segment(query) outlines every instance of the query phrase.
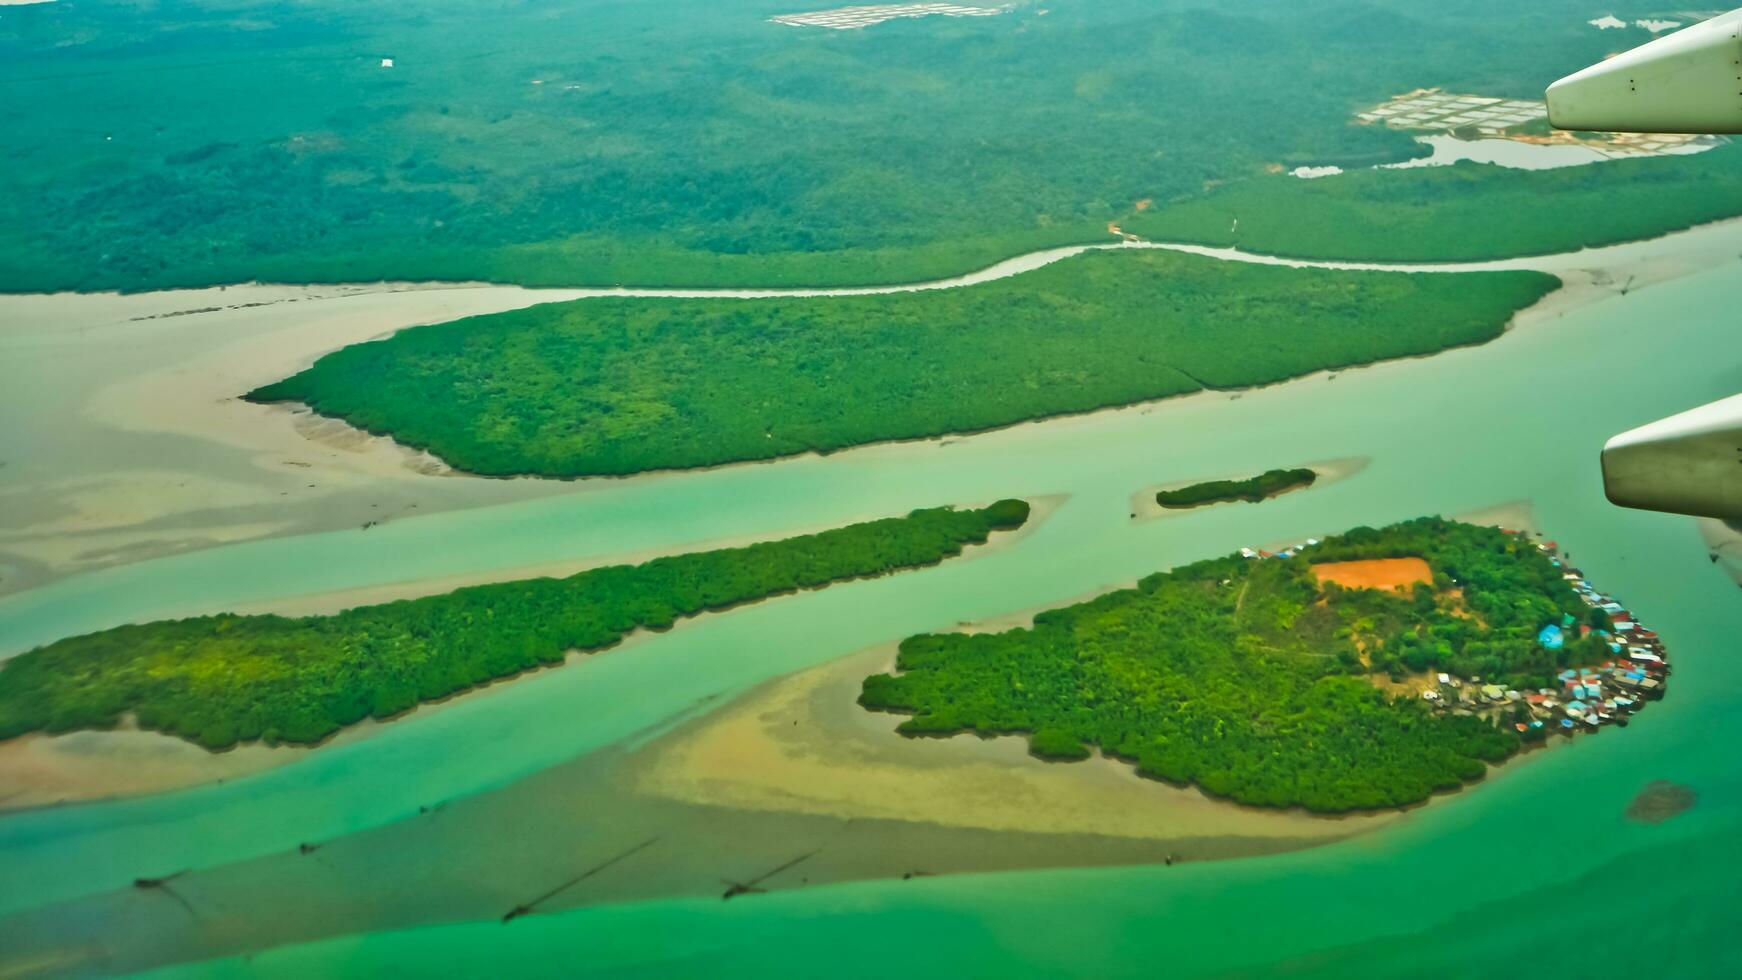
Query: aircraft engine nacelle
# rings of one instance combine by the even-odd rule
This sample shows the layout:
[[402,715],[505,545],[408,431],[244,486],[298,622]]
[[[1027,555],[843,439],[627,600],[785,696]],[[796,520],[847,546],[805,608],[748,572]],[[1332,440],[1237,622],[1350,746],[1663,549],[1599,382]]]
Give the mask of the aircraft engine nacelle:
[[1622,506],[1735,520],[1742,519],[1742,395],[1737,395],[1634,429],[1611,438],[1602,451],[1601,460],[1606,492],[1611,501]]
[[1550,124],[1558,129],[1606,132],[1706,133],[1742,133],[1742,8],[1650,42],[1557,81],[1546,90]]

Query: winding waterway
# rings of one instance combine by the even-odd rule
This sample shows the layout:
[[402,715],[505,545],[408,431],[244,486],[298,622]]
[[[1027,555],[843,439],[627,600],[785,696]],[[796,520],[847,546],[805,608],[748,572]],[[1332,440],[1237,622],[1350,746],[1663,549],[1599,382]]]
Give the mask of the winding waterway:
[[611,295],[712,297],[832,296],[961,288],[1020,274],[1095,249],[1167,248],[1232,261],[1335,268],[1435,271],[1541,269],[1561,275],[1570,286],[1519,319],[1524,323],[1585,303],[1591,286],[1632,288],[1731,262],[1742,249],[1742,222],[1730,220],[1647,241],[1565,254],[1430,266],[1302,261],[1192,245],[1134,242],[1052,249],[1013,258],[968,275],[936,281],[854,289],[684,290],[535,290],[487,285],[382,283],[322,286],[249,285],[140,294],[0,295],[0,417],[29,422],[0,427],[0,595],[26,591],[72,575],[243,541],[379,525],[405,518],[573,492],[576,486],[532,480],[428,479],[445,468],[437,461],[300,410],[241,403],[238,394],[293,373],[332,349],[409,327],[559,300]]
[[[342,937],[195,971],[300,976],[398,966],[427,972],[550,975],[859,975],[898,969],[913,975],[1203,975],[1320,954],[1300,967],[1338,976],[1432,970],[1421,951],[1454,944],[1461,962],[1524,954],[1588,924],[1594,901],[1649,885],[1655,906],[1637,934],[1661,963],[1717,968],[1732,959],[1728,913],[1742,893],[1729,866],[1742,848],[1742,772],[1734,764],[1742,596],[1710,561],[1692,519],[1619,510],[1603,501],[1594,451],[1609,434],[1742,389],[1742,360],[1734,355],[1742,298],[1733,224],[1575,256],[1480,264],[1480,268],[1633,269],[1640,280],[1684,275],[1533,322],[1490,344],[1237,394],[1215,393],[977,435],[582,487],[577,492],[400,520],[374,529],[274,537],[106,569],[0,599],[0,643],[6,652],[124,621],[228,608],[291,596],[643,550],[1011,495],[1068,497],[1018,545],[966,561],[744,609],[385,726],[379,734],[243,780],[154,797],[0,816],[0,915],[65,903],[69,936],[173,928],[174,918],[123,923],[116,908],[74,899],[123,887],[134,878],[223,865],[390,825],[445,801],[492,793],[592,751],[630,744],[769,679],[907,634],[1068,599],[1191,559],[1427,513],[1459,514],[1523,501],[1588,574],[1661,633],[1678,667],[1668,699],[1627,729],[1588,737],[1365,837],[1289,855],[1196,864],[868,882],[750,896],[599,906],[499,923],[493,920]],[[1347,479],[1251,507],[1220,507],[1142,523],[1129,517],[1131,492],[1158,483],[1352,457],[1370,462]],[[1654,778],[1693,786],[1699,805],[1659,826],[1626,822],[1626,803]],[[100,969],[104,951],[85,948],[40,969]],[[427,861],[464,869],[465,842],[448,840]],[[1394,937],[1349,960],[1338,951]]]

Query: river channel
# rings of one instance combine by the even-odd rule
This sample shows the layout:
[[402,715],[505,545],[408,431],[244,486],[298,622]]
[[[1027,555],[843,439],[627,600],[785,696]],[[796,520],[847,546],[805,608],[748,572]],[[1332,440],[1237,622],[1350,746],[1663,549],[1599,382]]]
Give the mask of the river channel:
[[[397,520],[374,528],[268,537],[86,572],[0,599],[0,653],[131,620],[243,607],[293,597],[823,526],[917,507],[1019,496],[1063,499],[1024,539],[969,560],[740,609],[391,724],[374,735],[247,778],[157,796],[0,815],[0,915],[66,904],[68,918],[103,916],[105,905],[75,901],[149,876],[222,866],[406,822],[445,802],[508,792],[547,769],[636,743],[771,680],[910,634],[1064,601],[1193,559],[1415,516],[1525,508],[1591,578],[1660,632],[1677,665],[1669,697],[1629,728],[1588,737],[1371,833],[1307,851],[1237,860],[844,883],[720,901],[717,896],[602,905],[537,916],[370,931],[190,969],[300,976],[392,966],[457,973],[848,976],[895,970],[917,975],[1198,975],[1290,965],[1335,976],[1429,972],[1449,961],[1468,969],[1542,949],[1590,924],[1589,910],[1653,903],[1633,939],[1663,964],[1735,965],[1728,915],[1742,892],[1731,869],[1742,848],[1742,771],[1733,762],[1742,727],[1741,595],[1711,562],[1693,519],[1620,510],[1603,500],[1595,452],[1611,433],[1741,390],[1742,265],[1688,260],[1665,278],[1689,239],[1671,235],[1624,262],[1577,257],[1515,264],[1569,270],[1605,267],[1585,305],[1539,316],[1490,344],[1235,393],[1218,392],[956,438],[627,481],[590,481],[569,491]],[[1131,519],[1130,495],[1154,483],[1243,474],[1333,458],[1368,461],[1347,478],[1255,506],[1220,506],[1149,522]],[[1694,787],[1698,806],[1661,825],[1630,823],[1622,813],[1636,792],[1656,778]],[[16,970],[102,969],[88,950]],[[465,842],[446,838],[422,859],[465,868]]]

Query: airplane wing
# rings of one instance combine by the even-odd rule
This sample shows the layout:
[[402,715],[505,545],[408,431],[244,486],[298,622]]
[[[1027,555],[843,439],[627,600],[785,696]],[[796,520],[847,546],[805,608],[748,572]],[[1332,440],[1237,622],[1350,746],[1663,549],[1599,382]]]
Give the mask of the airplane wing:
[[1657,39],[1554,82],[1546,91],[1550,123],[1558,129],[1609,132],[1695,133],[1742,133],[1742,8]]
[[1611,501],[1622,506],[1734,520],[1742,519],[1742,395],[1736,395],[1617,435],[1607,442],[1601,455],[1606,494]]
[[[1694,133],[1742,133],[1742,8],[1647,43],[1555,82],[1546,90],[1550,123],[1557,128],[1609,132]],[[1601,454],[1606,494],[1611,501],[1622,506],[1735,520],[1742,519],[1742,394],[1633,429],[1609,439]]]

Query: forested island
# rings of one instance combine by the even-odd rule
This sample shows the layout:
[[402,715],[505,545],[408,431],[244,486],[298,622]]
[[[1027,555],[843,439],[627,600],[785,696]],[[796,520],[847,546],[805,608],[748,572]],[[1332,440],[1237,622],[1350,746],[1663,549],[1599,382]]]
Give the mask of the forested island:
[[[1205,236],[1228,228],[1220,202],[1199,213],[1191,204],[1302,165],[1360,168],[1424,155],[1408,132],[1349,124],[1352,110],[1422,86],[1538,100],[1545,84],[1634,42],[1589,27],[1590,4],[1301,0],[1194,6],[1135,0],[1009,5],[999,16],[895,21],[852,32],[794,28],[767,19],[794,8],[683,0],[614,4],[368,4],[307,0],[262,12],[239,0],[164,5],[55,2],[8,7],[0,28],[0,82],[7,94],[8,165],[0,174],[0,291],[141,290],[242,282],[491,281],[536,285],[813,286],[917,281],[958,274],[1044,246],[1114,239],[1106,228],[1142,200],[1163,217],[1182,205]],[[1742,169],[1699,155],[1653,161],[1653,189],[1629,188],[1622,164],[1493,174],[1498,193],[1468,201],[1469,248],[1487,255],[1583,245],[1615,226],[1644,237],[1688,223],[1690,201],[1702,216],[1737,212]],[[1343,254],[1403,259],[1459,240],[1460,227],[1390,237],[1385,221],[1343,221],[1286,194],[1239,206],[1242,233],[1269,226],[1293,241],[1334,237]],[[1418,171],[1382,174],[1408,189],[1434,177]],[[1568,196],[1560,180],[1590,180],[1591,192]]]
[[[1728,145],[1695,155],[1610,161],[1599,165],[1527,170],[1471,162],[1407,169],[1360,170],[1308,181],[1287,175],[1269,175],[1232,182],[1207,195],[1173,207],[1133,214],[1121,224],[1125,231],[1156,240],[1233,247],[1260,253],[1314,259],[1452,262],[1554,253],[1632,241],[1742,213],[1742,147]],[[1556,203],[1553,215],[1540,210],[1548,200]]]
[[[895,672],[866,678],[859,702],[868,709],[912,714],[897,729],[906,736],[1026,733],[1034,754],[1053,759],[1081,759],[1094,747],[1135,765],[1139,773],[1249,804],[1332,812],[1407,805],[1475,779],[1542,731],[1529,725],[1527,704],[1507,698],[1492,707],[1499,718],[1436,709],[1418,696],[1390,694],[1367,675],[1439,670],[1515,689],[1558,685],[1557,671],[1614,657],[1613,649],[1596,631],[1551,649],[1538,640],[1543,625],[1603,616],[1590,610],[1550,556],[1521,535],[1439,518],[1422,518],[1379,529],[1363,528],[1269,558],[1216,558],[1148,576],[1133,587],[1035,616],[1033,627],[992,634],[926,634],[902,642]],[[1404,558],[1425,562],[1424,579],[1403,590],[1340,587],[1320,574],[1348,562]]]
[[998,531],[1021,527],[1030,513],[1025,500],[1004,500],[980,509],[935,508],[782,540],[593,569],[563,579],[543,578],[472,587],[437,596],[355,608],[331,616],[219,615],[125,626],[55,642],[18,656],[0,666],[0,741],[36,731],[53,733],[116,727],[130,713],[140,728],[175,735],[215,750],[246,742],[313,744],[364,718],[383,719],[476,685],[562,662],[570,652],[603,650],[637,629],[664,630],[683,618],[802,589],[941,562]]
[[703,466],[976,430],[1203,390],[1262,385],[1328,368],[1432,352],[1496,338],[1514,313],[1559,286],[1555,277],[1535,272],[1424,274],[1273,267],[1151,249],[1087,253],[1008,279],[955,289],[865,296],[761,299],[590,298],[421,327],[330,353],[298,375],[247,393],[253,402],[296,401],[403,444],[429,450],[459,469],[486,475],[595,476]]
[[1208,481],[1176,489],[1159,491],[1156,495],[1156,502],[1163,507],[1179,509],[1233,501],[1258,502],[1288,491],[1310,486],[1317,480],[1317,473],[1309,468],[1272,469],[1257,476],[1241,480],[1224,480]]

